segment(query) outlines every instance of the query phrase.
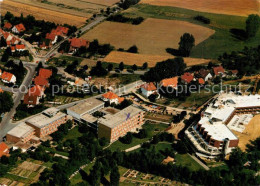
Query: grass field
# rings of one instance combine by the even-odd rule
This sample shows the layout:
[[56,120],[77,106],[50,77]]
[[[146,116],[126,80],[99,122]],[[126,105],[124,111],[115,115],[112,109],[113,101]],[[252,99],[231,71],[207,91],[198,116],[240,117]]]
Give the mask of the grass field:
[[29,14],[34,16],[37,18],[36,19],[48,21],[53,22],[60,24],[67,24],[74,25],[78,27],[82,26],[86,21],[86,19],[90,18],[91,17],[91,13],[79,13],[80,11],[76,9],[67,8],[67,9],[60,6],[55,6],[48,4],[30,0],[18,0],[14,1],[6,0],[2,3],[2,14],[4,14],[8,11],[12,13],[16,16],[20,16],[21,12],[25,16],[29,15]]
[[176,161],[176,165],[185,166],[194,171],[196,171],[202,169],[203,169],[200,165],[187,154],[176,154],[175,159]]
[[[246,17],[239,16],[225,15],[216,14],[200,12],[186,9],[166,6],[158,6],[139,4],[123,12],[124,15],[131,17],[141,16],[145,18],[153,18],[175,20],[188,21],[188,22],[204,26],[209,28],[215,30],[215,34],[206,40],[197,45],[193,48],[191,53],[191,57],[200,58],[212,59],[212,58],[216,59],[225,52],[229,52],[242,50],[245,46],[252,47],[260,45],[260,29],[254,39],[244,41],[239,39],[234,35],[230,31],[230,29],[245,29],[245,25]],[[212,22],[208,25],[206,25],[193,19],[196,15],[200,15],[209,18]]]
[[153,5],[164,6],[168,6],[184,8],[200,11],[204,12],[208,12],[220,14],[226,14],[235,15],[246,16],[250,14],[255,14],[259,13],[259,2],[256,0],[217,0],[219,1],[213,0],[198,0],[196,1],[190,0],[141,0],[141,3],[145,3]]
[[246,127],[243,133],[238,132],[234,131],[231,131],[239,138],[239,142],[238,147],[240,147],[243,151],[246,150],[246,144],[247,144],[251,141],[249,140],[254,140],[258,137],[260,136],[260,126],[259,128],[260,122],[260,115],[256,115],[249,123]]
[[[141,66],[144,64],[143,63],[147,62],[149,67],[154,67],[158,61],[159,62],[166,60],[170,58],[174,58],[174,56],[164,55],[157,55],[141,54],[137,54],[125,52],[113,51],[110,54],[105,57],[103,61],[108,62],[115,63],[119,64],[120,62],[124,62],[125,65],[132,65],[136,64],[137,66]],[[206,59],[194,58],[184,58],[184,60],[188,67],[189,66],[206,64],[211,60]]]
[[116,151],[117,149],[121,150],[125,150],[129,148],[133,147],[144,142],[148,140],[153,136],[158,133],[164,131],[168,126],[169,125],[161,124],[155,124],[145,123],[143,126],[144,129],[146,129],[148,134],[146,138],[141,139],[133,137],[133,140],[131,144],[124,144],[119,141],[119,140],[113,143],[109,148],[112,151]]
[[132,46],[135,45],[139,48],[139,53],[144,54],[171,55],[166,52],[166,48],[178,48],[178,44],[181,36],[186,32],[192,33],[195,38],[195,43],[196,45],[200,43],[209,37],[214,34],[214,30],[198,25],[193,24],[186,22],[174,20],[151,19],[147,19],[139,25],[134,25],[122,23],[112,22],[107,21],[99,25],[82,36],[84,38],[90,40],[98,39],[102,43],[109,43],[117,48],[122,48],[127,49]]

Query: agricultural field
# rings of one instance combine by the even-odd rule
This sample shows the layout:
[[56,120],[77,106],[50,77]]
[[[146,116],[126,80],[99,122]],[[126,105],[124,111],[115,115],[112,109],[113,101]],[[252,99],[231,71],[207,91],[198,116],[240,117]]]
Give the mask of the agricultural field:
[[[239,34],[234,31],[245,32],[245,23],[247,18],[242,16],[238,16],[219,14],[209,13],[196,11],[182,8],[166,6],[159,6],[144,4],[138,4],[124,11],[123,15],[127,17],[135,17],[140,16],[146,19],[149,18],[186,21],[194,24],[201,25],[210,29],[215,30],[215,34],[210,37],[197,45],[192,49],[191,53],[191,57],[197,58],[216,59],[225,52],[229,53],[233,51],[241,51],[245,46],[250,47],[255,47],[259,45],[260,35],[260,29],[256,34],[255,38],[247,40],[239,39]],[[197,15],[203,16],[210,19],[210,24],[205,24],[194,19]]]
[[[157,55],[141,54],[137,54],[125,52],[113,51],[103,59],[103,61],[112,63],[116,63],[119,64],[120,62],[124,62],[125,65],[132,65],[136,64],[137,66],[141,66],[146,62],[148,63],[148,67],[154,67],[158,61],[159,62],[166,60],[170,58],[174,58],[174,56],[168,55]],[[206,64],[211,60],[206,59],[194,58],[184,58],[184,62],[188,65],[186,66],[202,65]]]
[[259,1],[255,0],[217,0],[219,1],[213,0],[199,0],[195,1],[191,0],[181,0],[183,1],[175,0],[141,0],[141,3],[154,5],[161,6],[168,6],[184,8],[198,11],[205,12],[220,14],[227,14],[232,15],[247,16],[250,14],[259,14]]
[[231,131],[239,138],[239,142],[238,147],[242,149],[244,151],[246,150],[246,146],[252,139],[252,141],[256,139],[260,134],[260,130],[259,126],[260,122],[260,115],[256,115],[249,123],[246,127],[245,129],[242,133],[235,131]]
[[20,16],[21,12],[25,16],[29,15],[33,15],[36,19],[48,21],[57,23],[58,24],[68,24],[73,25],[79,27],[83,25],[86,21],[86,19],[90,18],[91,17],[90,13],[89,15],[85,15],[84,17],[71,14],[62,10],[58,10],[60,9],[58,7],[57,10],[48,9],[45,5],[41,7],[39,6],[35,6],[18,2],[14,2],[9,0],[5,0],[2,4],[2,14],[4,14],[8,11],[12,13],[16,16]]
[[148,18],[144,22],[139,25],[134,25],[122,23],[112,22],[107,21],[97,26],[97,27],[83,35],[82,37],[91,41],[97,39],[102,43],[109,43],[117,48],[122,48],[127,49],[132,46],[135,45],[139,48],[139,53],[144,54],[171,55],[166,52],[166,48],[173,48],[177,49],[180,38],[185,32],[191,33],[195,38],[195,43],[196,45],[202,42],[208,38],[216,32],[211,29],[198,25],[192,24],[188,22],[173,20],[168,20]]

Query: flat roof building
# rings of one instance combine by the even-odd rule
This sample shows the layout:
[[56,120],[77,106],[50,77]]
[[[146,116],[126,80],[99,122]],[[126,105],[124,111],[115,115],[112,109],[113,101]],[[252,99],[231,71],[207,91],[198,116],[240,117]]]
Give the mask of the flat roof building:
[[123,136],[128,132],[136,128],[144,123],[143,116],[144,112],[140,109],[133,106],[130,106],[112,115],[108,114],[104,116],[98,120],[98,137],[100,138],[104,137],[108,139],[111,143],[112,142],[116,141],[119,137]]
[[89,98],[85,100],[85,101],[78,104],[74,106],[67,109],[67,114],[71,116],[75,119],[81,122],[82,116],[86,114],[91,114],[95,112],[104,108],[104,102],[99,100],[95,98]]
[[35,129],[32,127],[23,122],[21,123],[20,123],[8,132],[6,136],[8,142],[12,142],[14,143],[21,142],[26,143],[31,140],[34,136],[35,132]]
[[46,110],[32,118],[26,121],[26,123],[35,129],[35,135],[40,138],[44,137],[58,130],[57,128],[62,124],[66,123],[69,118],[68,118],[66,114],[59,111],[59,109],[53,107]]
[[[220,93],[218,97],[209,104],[207,108],[202,114],[200,121],[196,124],[191,126],[185,132],[186,135],[197,149],[199,153],[205,154],[212,157],[217,155],[230,153],[232,149],[238,146],[239,140],[236,136],[230,129],[238,131],[243,132],[244,127],[242,123],[247,124],[250,118],[252,118],[252,114],[256,114],[260,112],[260,95],[251,95],[247,96],[237,95],[234,93]],[[235,122],[240,121],[240,126]],[[251,113],[251,117],[247,116]]]

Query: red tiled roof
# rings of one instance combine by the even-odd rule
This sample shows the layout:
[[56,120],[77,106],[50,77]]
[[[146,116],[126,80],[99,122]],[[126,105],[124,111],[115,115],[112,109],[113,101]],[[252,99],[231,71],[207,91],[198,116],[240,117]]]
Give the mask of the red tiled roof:
[[31,105],[36,105],[37,103],[38,96],[32,95],[30,96],[28,92],[24,97],[24,104]]
[[121,97],[119,97],[118,100],[119,103],[122,103],[123,102],[125,98]]
[[163,79],[161,82],[162,86],[166,87],[170,86],[173,87],[177,87],[178,83],[178,77],[172,77],[174,78]]
[[47,79],[51,77],[52,75],[52,71],[48,69],[45,69],[41,68],[39,72],[39,76],[40,76]]
[[190,73],[186,72],[187,73],[184,73],[181,77],[182,80],[188,83],[189,83],[193,80],[194,76]]
[[11,24],[8,22],[6,22],[4,26],[4,28],[9,29],[13,28],[12,27],[12,24]]
[[141,88],[143,88],[148,91],[152,91],[157,90],[156,85],[155,87],[154,83],[150,82],[151,83],[147,83],[141,86]]
[[15,25],[16,29],[20,32],[22,32],[26,30],[23,24],[17,24],[19,25]]
[[13,76],[13,74],[8,72],[3,72],[2,76],[0,77],[6,81],[9,81],[10,82]]
[[111,92],[108,92],[102,95],[102,97],[103,97],[110,100],[113,99],[119,98],[118,95],[117,95],[114,93],[110,91]]
[[20,45],[16,45],[16,48],[17,50],[21,49],[25,49],[25,45],[21,44]]
[[7,145],[3,142],[1,142],[0,145],[0,157],[4,156],[2,155],[9,156],[9,149]]
[[4,92],[0,87],[0,93],[3,93]]
[[44,92],[44,88],[38,85],[35,86],[29,89],[28,93],[26,93],[30,96],[38,96],[38,97],[42,96],[43,92]]
[[232,75],[233,74],[237,74],[238,72],[238,70],[231,70]]
[[200,78],[199,78],[198,82],[200,83],[198,84],[205,84],[205,83],[204,79]]
[[219,75],[220,73],[224,73],[224,68],[221,66],[217,66],[219,67],[214,67],[213,70],[215,75]]
[[46,86],[48,85],[48,80],[46,78],[39,76],[37,76],[34,80],[35,85]]
[[59,26],[56,28],[56,32],[61,32],[66,35],[67,35],[69,28],[65,27]]
[[11,51],[15,51],[15,49],[16,51],[15,46],[11,46]]
[[52,41],[54,41],[56,36],[56,34],[52,33],[47,33],[46,35],[46,39],[48,39]]
[[70,42],[71,47],[78,48],[82,47],[83,45],[83,47],[86,46],[86,48],[89,44],[89,42],[87,40],[78,38],[73,38],[69,40]]
[[198,72],[201,77],[204,78],[209,74],[209,71],[205,69],[200,69],[199,72]]

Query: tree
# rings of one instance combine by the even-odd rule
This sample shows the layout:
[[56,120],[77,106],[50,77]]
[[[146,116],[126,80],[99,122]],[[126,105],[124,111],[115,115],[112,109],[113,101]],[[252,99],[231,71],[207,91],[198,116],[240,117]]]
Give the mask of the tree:
[[246,30],[247,38],[251,38],[255,36],[258,30],[260,25],[260,21],[259,16],[255,14],[250,14],[252,15],[249,15],[246,21]]
[[192,49],[195,45],[195,40],[192,34],[186,33],[185,32],[183,36],[181,36],[179,44],[179,50],[180,54],[184,57],[188,57],[189,56]]
[[144,65],[142,67],[144,70],[147,69],[148,65],[148,63],[146,62],[142,64]]
[[111,64],[108,64],[107,70],[110,71],[113,69],[113,64],[109,63]]
[[0,114],[2,113],[9,112],[13,106],[14,105],[13,100],[11,95],[6,92],[2,92],[4,93],[0,93]]
[[118,186],[119,184],[120,174],[117,166],[111,170],[110,177],[110,185],[113,186]]
[[132,70],[135,71],[138,69],[137,65],[135,63],[132,67]]
[[0,46],[2,47],[6,47],[7,45],[6,41],[3,36],[0,38]]
[[120,72],[121,71],[125,70],[124,69],[124,63],[122,61],[119,65]]
[[9,58],[9,53],[8,55],[7,48],[2,56],[1,61],[3,62],[7,62]]
[[136,45],[134,45],[130,47],[127,51],[127,52],[134,53],[138,53],[138,49]]

